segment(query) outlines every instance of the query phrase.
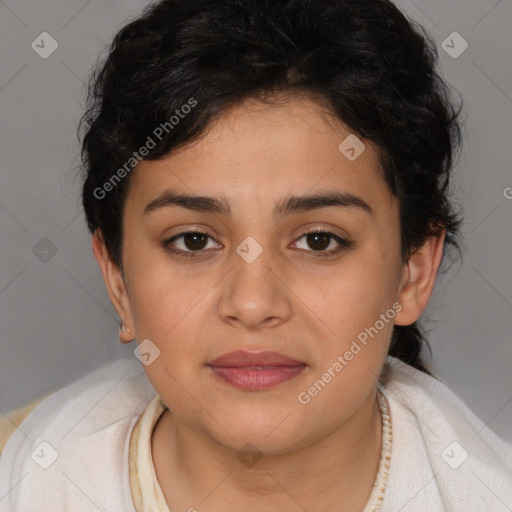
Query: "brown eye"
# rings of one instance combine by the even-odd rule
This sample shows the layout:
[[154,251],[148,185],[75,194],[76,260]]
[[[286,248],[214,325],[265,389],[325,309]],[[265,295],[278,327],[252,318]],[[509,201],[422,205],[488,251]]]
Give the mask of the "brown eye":
[[[353,242],[342,238],[333,233],[319,230],[314,230],[305,233],[293,244],[306,252],[318,253],[317,256],[327,256],[334,255],[353,246]],[[299,246],[301,240],[304,239],[303,248]],[[327,250],[330,246],[332,249]]]
[[326,233],[311,233],[306,236],[307,244],[313,249],[322,251],[326,249],[330,244],[332,237]]
[[200,250],[205,248],[209,236],[202,233],[196,232],[190,232],[183,235],[183,240],[184,244],[188,249],[193,250]]
[[205,249],[209,249],[208,244],[209,240],[214,240],[211,236],[206,233],[198,231],[190,231],[181,233],[163,242],[162,245],[166,251],[175,254],[186,257],[193,257],[200,256],[202,252],[206,252]]

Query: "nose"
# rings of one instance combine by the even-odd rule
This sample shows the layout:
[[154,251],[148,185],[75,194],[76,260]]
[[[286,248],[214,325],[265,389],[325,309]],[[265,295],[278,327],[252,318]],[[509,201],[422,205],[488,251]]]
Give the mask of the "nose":
[[264,249],[260,256],[250,263],[235,253],[233,259],[234,268],[229,272],[224,281],[224,290],[220,297],[218,305],[218,314],[223,321],[234,325],[238,324],[250,330],[256,330],[268,327],[274,327],[288,320],[292,314],[292,305],[291,298],[293,294],[287,286],[286,278],[280,273],[269,249]]

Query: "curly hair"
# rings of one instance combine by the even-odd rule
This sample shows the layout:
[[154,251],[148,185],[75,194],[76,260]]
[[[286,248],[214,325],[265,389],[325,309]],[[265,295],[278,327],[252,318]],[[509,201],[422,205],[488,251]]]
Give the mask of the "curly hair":
[[[162,0],[148,6],[142,15],[125,25],[116,35],[103,62],[99,62],[90,77],[87,111],[80,122],[79,133],[83,131],[82,156],[84,177],[82,200],[90,232],[100,229],[111,257],[122,271],[122,211],[130,179],[128,161],[133,168],[140,159],[155,160],[200,137],[223,112],[251,97],[261,99],[272,93],[312,94],[353,132],[375,143],[386,184],[399,202],[402,258],[406,263],[411,254],[431,236],[446,232],[443,261],[450,247],[460,250],[458,241],[462,220],[455,209],[449,186],[456,152],[461,146],[460,113],[451,100],[449,87],[436,70],[438,56],[435,43],[425,29],[408,18],[388,0]],[[416,322],[407,326],[394,326],[389,354],[429,374],[419,354],[427,338]],[[143,157],[134,152],[146,145],[151,134],[152,150]]]

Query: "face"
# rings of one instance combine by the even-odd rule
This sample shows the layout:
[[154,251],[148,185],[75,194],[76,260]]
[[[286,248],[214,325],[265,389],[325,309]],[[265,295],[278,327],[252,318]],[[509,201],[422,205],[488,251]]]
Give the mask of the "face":
[[[139,343],[145,340],[151,363],[144,367],[150,382],[177,419],[232,449],[251,441],[263,452],[276,453],[310,444],[350,419],[373,392],[387,352],[394,323],[413,321],[418,314],[402,303],[411,275],[400,259],[399,205],[385,185],[374,148],[366,139],[364,151],[356,158],[337,147],[351,134],[339,121],[326,116],[314,101],[298,98],[270,106],[251,101],[227,111],[202,139],[158,161],[143,161],[132,175],[123,213],[123,259],[125,275],[117,294],[110,283],[109,291],[125,325],[129,327]],[[264,389],[245,389],[229,383],[207,365],[216,358],[235,349],[252,352],[275,351],[303,364],[292,378]],[[174,202],[166,193],[205,197],[204,201]],[[331,200],[307,201],[313,196],[331,196]]]

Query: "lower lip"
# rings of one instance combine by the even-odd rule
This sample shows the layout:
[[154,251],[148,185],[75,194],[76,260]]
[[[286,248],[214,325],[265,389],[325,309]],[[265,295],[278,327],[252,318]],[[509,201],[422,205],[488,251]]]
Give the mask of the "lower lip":
[[299,374],[306,368],[304,364],[299,366],[276,366],[256,368],[257,367],[224,367],[210,366],[213,372],[228,383],[238,388],[252,390],[263,390],[277,385],[293,378]]

